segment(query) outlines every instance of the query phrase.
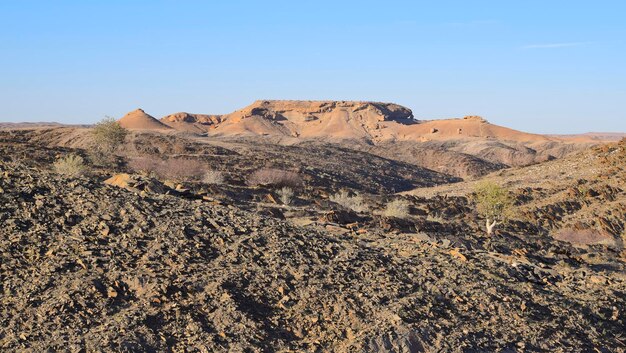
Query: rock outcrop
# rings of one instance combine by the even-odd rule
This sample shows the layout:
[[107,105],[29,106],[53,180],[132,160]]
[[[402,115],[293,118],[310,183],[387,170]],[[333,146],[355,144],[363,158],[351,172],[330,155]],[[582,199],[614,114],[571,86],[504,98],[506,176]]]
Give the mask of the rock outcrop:
[[388,103],[344,101],[281,101],[266,100],[255,102],[249,106],[224,116],[222,120],[211,133],[227,135],[273,135],[304,138],[342,139],[375,139],[375,131],[380,129],[383,122],[393,122],[405,124],[414,124],[412,110],[396,104]]

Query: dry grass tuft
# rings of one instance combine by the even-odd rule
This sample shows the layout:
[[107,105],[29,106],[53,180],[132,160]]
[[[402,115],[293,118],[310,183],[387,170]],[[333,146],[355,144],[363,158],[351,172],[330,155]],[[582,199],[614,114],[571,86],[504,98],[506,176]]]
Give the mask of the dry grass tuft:
[[223,173],[220,171],[213,170],[209,170],[204,173],[203,182],[208,184],[219,185],[224,183],[225,179]]
[[362,196],[357,194],[352,195],[345,189],[335,194],[330,196],[330,201],[334,202],[344,207],[360,213],[362,212],[366,212],[370,209],[364,201]]
[[204,166],[199,161],[188,159],[169,159],[162,162],[157,170],[157,174],[167,179],[182,181],[197,180],[201,178],[205,170]]
[[410,204],[407,200],[398,199],[388,203],[385,208],[382,212],[382,215],[388,217],[392,217],[404,219],[409,217],[409,210]]
[[69,155],[59,159],[55,162],[53,166],[55,171],[59,174],[64,175],[70,177],[76,177],[81,175],[85,172],[85,168],[84,161],[82,157],[77,155]]

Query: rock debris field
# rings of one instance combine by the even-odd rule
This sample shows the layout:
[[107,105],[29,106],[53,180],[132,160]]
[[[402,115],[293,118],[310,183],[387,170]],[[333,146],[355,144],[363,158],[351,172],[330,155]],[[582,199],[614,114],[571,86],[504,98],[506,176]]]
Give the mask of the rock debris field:
[[337,234],[318,227],[308,227],[246,211],[235,205],[219,204],[170,195],[138,193],[107,185],[95,177],[64,178],[38,166],[16,163],[6,158],[0,162],[0,351],[55,352],[547,352],[624,352],[626,348],[626,279],[623,260],[602,254],[606,248],[581,249],[547,238],[511,234],[488,239],[476,234],[456,234],[453,243],[444,234],[368,232],[364,234]]

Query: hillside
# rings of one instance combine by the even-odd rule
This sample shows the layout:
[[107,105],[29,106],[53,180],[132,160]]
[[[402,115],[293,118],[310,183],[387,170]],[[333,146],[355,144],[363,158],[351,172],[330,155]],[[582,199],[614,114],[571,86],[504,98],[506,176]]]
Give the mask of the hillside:
[[597,147],[559,159],[527,167],[506,169],[487,175],[477,181],[471,181],[428,188],[418,188],[404,194],[421,197],[448,196],[464,196],[470,194],[477,183],[487,180],[507,187],[517,195],[517,217],[535,221],[538,228],[542,228],[555,237],[566,228],[580,233],[584,230],[591,230],[601,233],[621,245],[625,239],[626,215],[626,139],[620,142]]
[[[399,219],[378,213],[396,195],[367,195],[368,211],[356,213],[326,197],[328,190],[344,186],[345,179],[330,178],[319,184],[308,178],[292,204],[276,204],[277,190],[267,186],[247,186],[234,177],[249,174],[250,156],[270,147],[222,140],[210,145],[166,134],[134,132],[128,150],[138,148],[152,159],[195,155],[233,162],[222,166],[229,176],[225,183],[212,186],[201,181],[170,181],[134,171],[124,163],[133,159],[121,150],[122,163],[107,167],[89,164],[86,175],[71,178],[55,172],[53,163],[68,154],[82,154],[88,162],[88,150],[44,145],[34,139],[63,135],[59,130],[0,132],[0,275],[2,279],[0,309],[0,349],[7,351],[105,350],[110,351],[213,351],[382,352],[551,351],[565,350],[623,352],[623,328],[626,321],[626,284],[624,254],[607,245],[573,246],[545,235],[548,224],[523,219],[503,228],[492,238],[485,237],[472,204],[463,197],[403,197],[410,205],[411,214]],[[379,167],[383,173],[394,172],[393,163],[361,171],[345,163],[356,156],[348,149],[346,158],[311,172],[320,176],[337,168],[356,180],[350,187],[364,191]],[[597,177],[623,176],[623,150],[611,148],[591,152],[606,169]],[[333,150],[305,149],[306,145],[293,150],[286,145],[265,156],[325,156]],[[109,186],[102,181],[123,171],[133,185]],[[588,201],[598,204],[605,200],[589,192]],[[525,203],[544,204],[540,194]],[[623,191],[613,194],[618,202],[625,200]],[[595,183],[588,190],[600,191]]]

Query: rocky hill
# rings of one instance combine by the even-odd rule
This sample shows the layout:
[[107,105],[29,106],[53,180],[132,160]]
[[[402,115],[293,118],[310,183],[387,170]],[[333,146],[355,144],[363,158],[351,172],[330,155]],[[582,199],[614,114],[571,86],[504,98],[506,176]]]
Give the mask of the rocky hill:
[[581,237],[585,234],[590,235],[587,240],[605,241],[621,247],[626,238],[626,139],[618,143],[607,144],[559,159],[527,167],[506,169],[485,176],[478,181],[472,181],[426,188],[419,188],[406,193],[422,197],[432,197],[437,195],[458,196],[470,194],[477,182],[488,180],[508,187],[516,192],[518,197],[517,206],[518,217],[534,221],[537,226],[536,232],[542,229],[552,236],[559,237],[565,232],[570,232],[572,237]]
[[448,139],[492,139],[521,142],[541,142],[559,139],[545,136],[521,132],[491,124],[481,117],[475,116],[468,116],[461,119],[450,119],[423,121],[416,120],[411,110],[396,104],[390,103],[346,101],[299,101],[277,100],[260,100],[240,110],[221,116],[214,116],[207,125],[206,116],[185,115],[183,119],[172,119],[172,115],[163,119],[170,121],[174,120],[191,124],[197,123],[204,124],[206,131],[213,135],[276,135],[301,138],[321,138],[331,140],[365,140],[375,142],[390,140],[426,141]]
[[445,173],[455,177],[474,178],[495,170],[511,166],[524,166],[563,156],[601,142],[587,138],[563,138],[526,133],[495,125],[478,116],[468,116],[457,119],[427,120],[416,120],[411,110],[396,104],[388,103],[344,101],[306,101],[260,100],[240,110],[224,115],[213,115],[178,113],[166,116],[158,122],[140,110],[128,114],[143,123],[123,124],[144,129],[152,127],[162,132],[165,126],[178,131],[217,138],[236,139],[244,137],[249,140],[256,139],[282,144],[294,144],[313,141],[322,144],[331,143]]

